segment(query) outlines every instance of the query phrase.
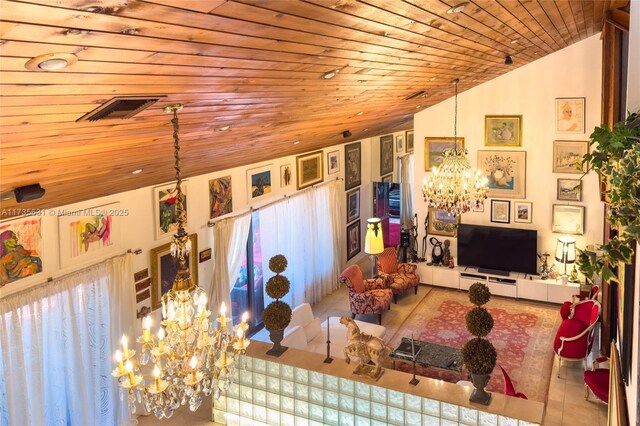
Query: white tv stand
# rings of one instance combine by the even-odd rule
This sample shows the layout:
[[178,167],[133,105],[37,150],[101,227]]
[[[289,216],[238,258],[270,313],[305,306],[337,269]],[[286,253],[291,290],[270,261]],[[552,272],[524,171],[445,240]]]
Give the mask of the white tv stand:
[[421,283],[463,290],[468,290],[471,285],[476,282],[482,282],[488,286],[492,294],[496,295],[555,303],[561,303],[572,300],[572,295],[580,294],[580,284],[576,283],[562,284],[560,280],[551,279],[541,280],[539,276],[534,276],[522,273],[516,273],[512,272],[507,276],[483,273],[478,272],[477,268],[458,266],[451,269],[445,266],[438,266],[428,265],[424,262],[417,264],[417,271]]

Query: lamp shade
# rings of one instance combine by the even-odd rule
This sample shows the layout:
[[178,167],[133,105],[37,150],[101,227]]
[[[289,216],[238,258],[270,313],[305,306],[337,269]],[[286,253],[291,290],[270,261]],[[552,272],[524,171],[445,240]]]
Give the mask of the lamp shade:
[[364,251],[368,254],[379,254],[384,251],[384,247],[381,224],[381,220],[378,218],[371,218],[367,220],[367,230],[365,238],[365,246]]
[[571,264],[575,262],[576,256],[575,239],[568,237],[562,237],[558,239],[556,249],[555,257],[556,261],[564,263]]

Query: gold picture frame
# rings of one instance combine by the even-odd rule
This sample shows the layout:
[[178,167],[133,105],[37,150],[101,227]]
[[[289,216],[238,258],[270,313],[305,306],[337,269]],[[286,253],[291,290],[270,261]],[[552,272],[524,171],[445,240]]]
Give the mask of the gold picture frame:
[[307,154],[301,155],[296,157],[296,166],[297,189],[302,189],[324,181],[324,174],[323,151],[318,151]]
[[629,426],[625,396],[625,389],[621,369],[621,363],[616,341],[611,341],[610,354],[609,396],[608,411],[608,420],[607,424],[613,426]]
[[457,237],[457,229],[460,222],[460,215],[455,217],[449,216],[447,212],[442,210],[438,210],[434,208],[429,208],[428,215],[429,213],[428,234],[431,235],[436,235],[453,237]]
[[504,147],[518,147],[522,146],[522,115],[485,115],[485,146]]
[[444,156],[444,152],[448,149],[452,149],[457,147],[463,149],[464,147],[464,138],[462,137],[455,138],[449,137],[425,137],[424,151],[425,159],[425,171],[432,171],[432,168],[440,165]]
[[[170,251],[171,243],[167,243],[151,250],[151,274],[152,284],[151,288],[152,304],[152,309],[155,310],[161,307],[161,300],[163,295],[170,290],[177,272],[176,265]],[[187,259],[189,265],[189,269],[194,283],[197,285],[198,279],[198,257],[197,234],[192,234],[188,236],[191,243],[191,252]]]

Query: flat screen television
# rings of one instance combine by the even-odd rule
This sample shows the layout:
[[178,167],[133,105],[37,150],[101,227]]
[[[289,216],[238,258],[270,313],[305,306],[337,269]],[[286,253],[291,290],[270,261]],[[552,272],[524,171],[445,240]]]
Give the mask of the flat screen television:
[[537,275],[537,231],[520,229],[465,224],[461,224],[457,230],[458,248],[458,264],[464,266],[478,267],[486,272],[495,272],[502,271],[519,272]]

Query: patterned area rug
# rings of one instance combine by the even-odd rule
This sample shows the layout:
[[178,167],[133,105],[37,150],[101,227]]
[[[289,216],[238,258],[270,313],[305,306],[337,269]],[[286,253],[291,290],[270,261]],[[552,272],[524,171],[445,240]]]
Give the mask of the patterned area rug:
[[[560,322],[559,307],[500,297],[493,297],[486,306],[494,319],[494,328],[487,337],[496,348],[498,355],[498,362],[507,372],[514,383],[516,390],[523,393],[531,400],[545,402],[553,365],[553,339]],[[466,329],[464,317],[472,307],[466,292],[434,288],[414,309],[387,344],[395,348],[400,342],[402,337],[410,337],[413,333],[414,339],[460,348],[472,337]],[[456,374],[418,366],[417,373],[424,376],[455,382],[460,379]],[[503,380],[500,369],[496,366],[486,390],[502,392]],[[402,362],[396,363],[398,370],[411,372],[411,364]],[[467,380],[467,371],[463,368],[463,379]]]

